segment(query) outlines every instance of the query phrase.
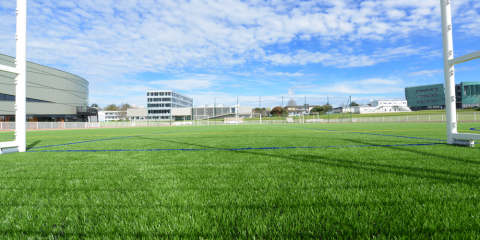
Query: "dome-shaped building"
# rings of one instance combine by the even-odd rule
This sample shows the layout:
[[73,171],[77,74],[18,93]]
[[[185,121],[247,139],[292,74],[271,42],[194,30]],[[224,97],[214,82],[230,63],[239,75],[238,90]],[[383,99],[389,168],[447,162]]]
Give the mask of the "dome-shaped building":
[[[96,110],[88,107],[89,85],[88,81],[76,75],[45,66],[30,62],[27,62],[26,85],[26,105],[27,121],[32,122],[54,122],[87,121],[88,117],[97,115]],[[15,74],[0,71],[0,121],[14,121],[15,109],[14,111],[15,99]],[[15,58],[10,56],[0,54],[0,64],[12,67],[15,67]]]

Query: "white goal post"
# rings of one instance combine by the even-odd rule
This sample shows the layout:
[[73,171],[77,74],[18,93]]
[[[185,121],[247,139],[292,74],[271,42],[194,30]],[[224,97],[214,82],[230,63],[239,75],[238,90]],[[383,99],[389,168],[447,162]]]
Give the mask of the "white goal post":
[[27,12],[27,0],[17,0],[17,5],[16,12],[17,16],[16,27],[16,52],[15,67],[11,67],[3,65],[0,65],[0,71],[2,71],[16,74],[15,83],[16,87],[15,94],[15,140],[8,142],[0,142],[0,154],[14,152],[26,152],[26,34]]
[[474,140],[480,140],[480,134],[458,133],[457,129],[456,110],[455,87],[455,72],[454,65],[480,58],[480,51],[468,54],[460,57],[454,58],[452,32],[453,30],[451,16],[451,0],[440,0],[441,4],[441,13],[442,29],[443,47],[444,67],[445,89],[446,119],[447,125],[447,144],[455,144],[473,147],[474,145]]

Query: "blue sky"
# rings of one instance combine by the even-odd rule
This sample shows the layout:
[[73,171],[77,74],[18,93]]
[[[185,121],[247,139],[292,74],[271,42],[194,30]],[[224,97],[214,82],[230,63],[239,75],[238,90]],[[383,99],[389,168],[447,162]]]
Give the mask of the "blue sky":
[[[47,0],[28,0],[27,60],[73,73],[90,81],[90,102],[103,106],[125,102],[138,105],[146,105],[146,90],[172,89],[193,97],[196,105],[218,103],[233,104],[238,96],[242,105],[258,106],[258,96],[262,96],[262,106],[279,106],[283,95],[285,103],[292,98],[299,103],[307,96],[307,103],[324,104],[328,95],[333,106],[345,103],[350,94],[355,102],[366,103],[373,99],[392,98],[404,98],[404,87],[409,86],[443,83],[442,45],[439,0],[392,0],[370,1],[338,0],[296,1],[225,0],[219,1],[203,0],[180,1],[164,0],[87,0],[75,1]],[[452,0],[455,57],[480,50],[480,0]],[[0,53],[15,56],[15,0],[1,0],[0,6]],[[460,64],[456,69],[456,81],[480,81],[480,60]]]

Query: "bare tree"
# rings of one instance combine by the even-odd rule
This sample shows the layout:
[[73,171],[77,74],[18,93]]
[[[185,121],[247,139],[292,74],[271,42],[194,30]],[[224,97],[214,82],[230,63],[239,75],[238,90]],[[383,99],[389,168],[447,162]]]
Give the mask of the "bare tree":
[[290,99],[288,102],[287,106],[297,106],[296,101],[294,99]]
[[127,109],[131,107],[130,106],[128,103],[121,103],[120,106],[120,113],[119,115],[120,119],[126,119],[127,115]]

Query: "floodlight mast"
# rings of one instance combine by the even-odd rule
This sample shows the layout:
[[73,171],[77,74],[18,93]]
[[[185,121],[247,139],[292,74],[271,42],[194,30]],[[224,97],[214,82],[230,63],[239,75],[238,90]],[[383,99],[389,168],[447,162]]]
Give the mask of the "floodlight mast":
[[12,142],[6,142],[0,143],[0,150],[3,148],[13,148],[17,147],[19,152],[26,152],[26,34],[27,12],[27,0],[17,0],[17,4],[16,13],[17,17],[16,28],[16,52],[15,67],[11,67],[0,65],[0,71],[3,71],[13,73],[17,75],[15,79],[16,90],[15,97],[15,140]]
[[[451,16],[451,0],[440,0],[441,4],[441,13],[442,29],[443,47],[444,67],[445,89],[445,98],[447,130],[447,144],[458,144],[472,147],[474,144],[474,140],[480,140],[480,135],[476,134],[458,133],[457,128],[456,109],[455,86],[455,72],[454,65],[457,64],[475,59],[480,58],[480,51],[479,51],[456,58],[454,58],[452,32],[453,30]],[[467,139],[468,141],[457,140],[459,139]]]

